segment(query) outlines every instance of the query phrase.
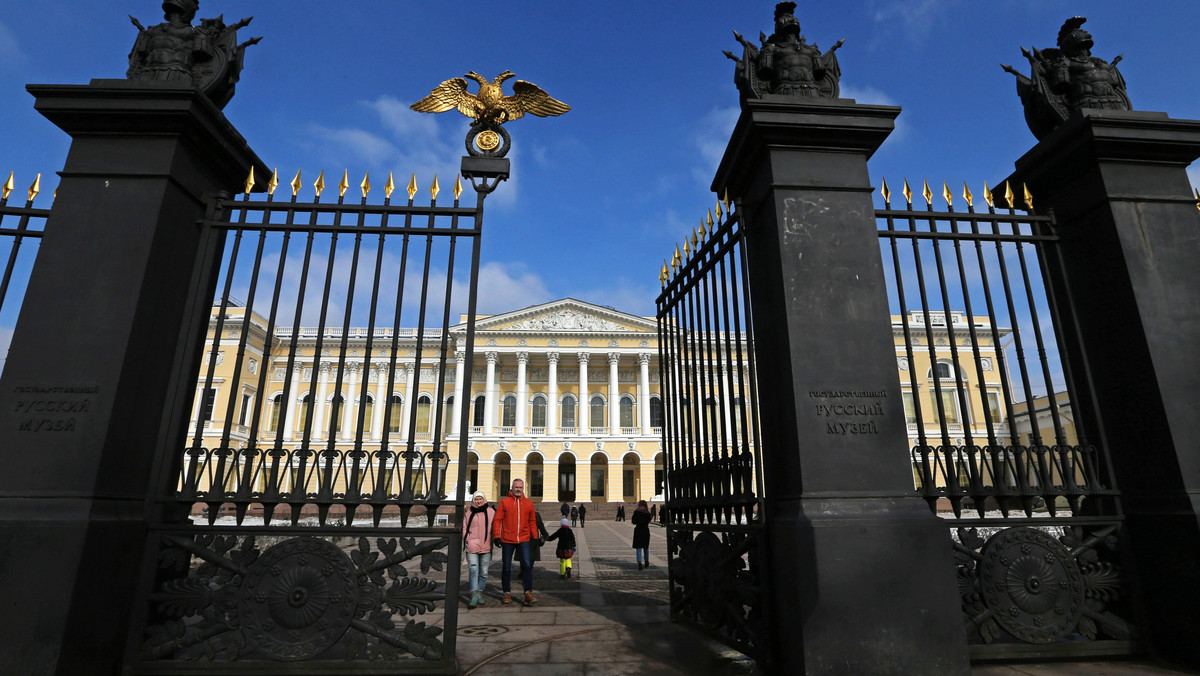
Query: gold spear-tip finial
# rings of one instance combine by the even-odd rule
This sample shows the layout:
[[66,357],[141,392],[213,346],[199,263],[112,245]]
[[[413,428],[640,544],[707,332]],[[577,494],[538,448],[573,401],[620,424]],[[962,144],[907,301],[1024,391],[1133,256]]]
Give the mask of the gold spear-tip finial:
[[1014,201],[1014,194],[1008,181],[1005,181],[1005,198],[1008,208],[1015,208]]
[[924,180],[922,195],[926,201],[928,206],[932,206],[932,200],[933,194],[929,187],[927,180]]
[[35,180],[31,186],[28,191],[28,201],[32,202],[36,196],[40,191],[40,180],[42,174],[38,173]]
[[297,196],[299,190],[302,186],[301,177],[301,170],[298,169],[296,174],[293,180],[290,184],[292,190],[292,194],[293,198]]
[[948,188],[948,184],[945,180],[943,183],[943,191],[942,195],[947,204],[947,207],[952,210],[953,206],[952,201],[952,195]]
[[969,207],[973,207],[973,195],[969,189],[969,188],[965,180],[963,186],[963,191],[962,195],[968,206]]
[[669,276],[668,271],[668,264],[664,259],[660,272],[659,279],[661,285],[665,286],[665,283]]
[[700,240],[702,243],[706,239],[709,231],[706,227],[704,220],[702,218],[701,224],[698,231]]
[[343,176],[340,181],[338,185],[339,193],[339,197],[344,197],[345,193],[350,185],[348,179],[348,169],[345,169]]
[[705,222],[709,229],[711,230],[714,223],[714,221],[711,210],[709,210],[706,217]]
[[314,182],[314,188],[316,197],[319,199],[321,194],[325,187],[323,168],[319,173],[318,179]]
[[890,195],[891,193],[887,183],[886,178],[883,178],[881,186],[880,192],[886,204],[890,204]]
[[409,197],[409,201],[413,200],[418,189],[416,180],[415,173],[413,173],[410,179],[410,181],[407,187],[407,192]]
[[14,189],[15,185],[14,180],[14,172],[11,172],[7,180],[2,187],[2,195],[3,199],[7,199]]
[[393,176],[393,172],[389,171],[387,182],[385,184],[384,189],[386,198],[390,199],[391,196],[395,188],[395,185]]
[[691,248],[691,242],[690,238],[685,235],[684,245],[683,250],[685,257],[690,257],[692,249]]
[[903,183],[902,195],[903,195],[905,199],[907,204],[911,207],[912,203],[912,192],[906,177]]
[[721,202],[718,200],[715,207],[716,215],[716,219],[719,223],[724,214]]
[[268,187],[268,194],[273,196],[273,195],[279,184],[278,171],[277,167],[273,171],[272,176],[270,180],[267,185]]
[[[1197,201],[1196,205],[1198,210],[1200,210],[1200,189],[1195,189],[1195,194]],[[11,182],[11,177],[10,180]]]
[[671,266],[673,271],[677,269],[680,266],[681,256],[678,244],[677,244],[673,255],[671,261]]
[[364,178],[360,185],[360,190],[361,188],[363,198],[365,199],[370,191],[372,187],[369,180],[369,171],[365,173]]
[[456,174],[456,178],[455,183],[453,190],[454,197],[456,202],[459,200],[463,190],[461,179],[461,174]]
[[985,180],[983,188],[983,193],[985,201],[988,204],[989,208],[994,208],[994,196],[993,192],[989,187]]
[[1033,200],[1032,195],[1028,188],[1027,184],[1023,184],[1024,199],[1028,210],[1033,211]]
[[729,197],[728,188],[726,188],[724,195],[722,199],[725,209],[726,213],[732,213],[730,206],[731,204]]
[[247,177],[244,186],[244,194],[247,195],[250,193],[255,184],[254,168],[255,167],[251,166]]
[[440,186],[438,180],[436,172],[433,181],[430,187],[431,199],[435,202],[440,191]]
[[691,243],[694,251],[698,249],[697,245],[700,241],[697,229],[694,228],[692,234]]

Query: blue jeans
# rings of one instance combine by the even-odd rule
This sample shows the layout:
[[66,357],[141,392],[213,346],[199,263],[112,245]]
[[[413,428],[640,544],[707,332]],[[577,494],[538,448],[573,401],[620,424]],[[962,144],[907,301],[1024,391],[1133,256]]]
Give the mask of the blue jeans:
[[512,565],[514,551],[519,555],[522,568],[522,581],[524,591],[531,591],[533,587],[533,571],[530,556],[530,543],[527,541],[519,543],[502,543],[502,589],[503,593],[509,593],[511,589]]
[[649,548],[647,547],[645,548],[635,548],[635,554],[637,562],[640,563],[644,562],[647,563],[649,562]]
[[485,553],[474,553],[468,552],[466,555],[469,572],[469,587],[471,592],[482,592],[485,588],[492,555],[490,551]]

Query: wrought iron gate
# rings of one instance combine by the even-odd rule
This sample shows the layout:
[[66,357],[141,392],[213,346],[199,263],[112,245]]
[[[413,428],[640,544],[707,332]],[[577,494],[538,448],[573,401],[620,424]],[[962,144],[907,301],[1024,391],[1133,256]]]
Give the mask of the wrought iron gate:
[[1100,440],[1088,439],[1088,420],[1097,413],[1083,408],[1075,394],[1089,387],[1090,373],[1067,361],[1065,345],[1074,317],[1071,298],[1057,295],[1051,277],[1059,239],[1052,214],[1035,214],[1027,188],[1017,197],[1006,183],[1003,197],[983,187],[988,213],[976,213],[970,189],[963,185],[967,212],[953,212],[953,195],[943,186],[947,212],[934,212],[932,191],[924,185],[925,212],[913,210],[913,192],[904,184],[905,209],[892,209],[886,180],[881,191],[885,205],[876,214],[891,303],[899,312],[892,317],[916,489],[953,532],[964,625],[973,658],[1057,657],[1129,653],[1137,640],[1122,559],[1123,519],[1119,494],[1110,477],[1108,450]]
[[[205,342],[188,448],[163,454],[160,497],[150,524],[141,601],[127,652],[132,673],[273,673],[287,666],[288,673],[330,673],[352,668],[361,673],[454,673],[458,590],[468,409],[448,400],[449,378],[470,373],[484,199],[507,174],[507,161],[464,158],[463,170],[477,192],[475,206],[460,206],[461,182],[455,181],[452,206],[439,206],[436,176],[428,206],[418,205],[415,175],[405,204],[393,204],[390,175],[382,204],[368,204],[369,178],[362,179],[360,203],[347,203],[348,177],[343,177],[336,202],[321,202],[323,175],[316,181],[314,200],[299,203],[300,173],[293,182],[291,201],[274,201],[276,177],[265,200],[251,198],[252,174],[242,198],[214,197],[201,227],[208,231],[217,294]],[[452,309],[464,312],[462,344],[451,343]],[[447,370],[458,349],[457,370]]]
[[[0,187],[0,241],[8,241],[8,254],[0,284],[0,327],[10,328],[14,325],[24,294],[24,289],[40,243],[49,209],[33,207],[34,202],[40,191],[41,175],[39,174],[27,191],[24,205],[9,205],[9,198],[14,189],[14,177],[12,173]],[[3,347],[7,352],[7,343]]]
[[762,661],[767,656],[764,604],[769,602],[763,586],[765,579],[763,492],[753,338],[742,222],[727,200],[717,205],[715,222],[710,211],[705,221],[661,271],[662,292],[657,301],[661,378],[664,407],[663,445],[666,452],[667,523],[671,617],[691,621],[737,649]]

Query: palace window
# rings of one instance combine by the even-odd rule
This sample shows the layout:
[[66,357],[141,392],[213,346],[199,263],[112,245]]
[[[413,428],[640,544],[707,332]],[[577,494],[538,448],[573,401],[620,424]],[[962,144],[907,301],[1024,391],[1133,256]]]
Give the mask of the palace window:
[[245,426],[247,419],[251,401],[251,394],[245,392],[242,397],[241,405],[241,409],[239,417],[239,425]]
[[401,425],[402,409],[402,398],[398,395],[391,395],[389,402],[390,409],[388,413],[388,429],[389,433],[399,433]]
[[607,427],[605,417],[605,403],[603,397],[599,395],[594,395],[590,401],[590,423],[591,427]]
[[634,403],[632,397],[625,395],[621,397],[619,405],[619,425],[622,427],[632,427],[635,425],[634,418]]
[[207,388],[204,393],[203,400],[201,407],[201,415],[200,422],[203,423],[212,419],[217,393],[217,388]]
[[344,407],[344,398],[339,394],[334,396],[331,402],[331,415],[332,433],[336,434],[340,432],[342,427],[342,421],[341,419]]
[[472,425],[476,427],[481,427],[485,425],[486,403],[486,395],[480,393],[474,400],[474,408],[472,421]]
[[420,434],[429,434],[430,428],[431,398],[427,395],[423,394],[418,398],[417,405],[416,432]]
[[998,424],[1002,422],[1002,417],[1000,399],[999,393],[995,392],[987,392],[987,400],[989,412],[989,417],[992,423]]
[[[945,422],[949,424],[959,424],[960,422],[957,391],[953,389],[942,389],[941,394],[942,409],[945,416]],[[940,423],[939,411],[935,401],[933,408],[933,423]]]
[[508,427],[515,426],[516,400],[516,395],[509,394],[504,397],[502,404],[502,409],[501,426]]
[[272,405],[268,427],[268,431],[273,432],[278,432],[283,406],[283,394],[277,394],[272,400]]
[[443,433],[447,435],[451,434],[454,432],[457,421],[453,420],[454,417],[452,413],[454,409],[454,396],[452,395],[447,398],[445,406],[442,413],[444,421],[443,426]]
[[368,394],[363,406],[363,426],[365,435],[372,433],[374,400],[372,396]]
[[662,399],[658,397],[652,397],[650,400],[650,421],[651,427],[660,428],[663,426],[663,410]]
[[563,399],[561,405],[561,427],[570,428],[576,427],[576,400],[574,396],[570,395],[566,395]]
[[902,398],[906,423],[911,424],[915,424],[917,421],[913,394],[910,392],[902,392]]
[[297,430],[302,431],[306,429],[307,422],[309,418],[311,401],[311,395],[306,392],[301,401],[300,415],[297,421]]
[[531,417],[531,427],[546,427],[546,398],[541,395],[536,395],[533,399]]

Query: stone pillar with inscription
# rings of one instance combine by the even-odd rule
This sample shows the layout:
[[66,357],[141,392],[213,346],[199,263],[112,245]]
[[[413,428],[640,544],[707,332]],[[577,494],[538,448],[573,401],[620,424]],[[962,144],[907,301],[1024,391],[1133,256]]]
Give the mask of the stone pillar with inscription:
[[167,477],[184,449],[187,420],[210,314],[223,235],[195,226],[205,214],[204,194],[240,191],[251,167],[263,178],[270,173],[215,105],[197,90],[163,83],[97,80],[86,86],[30,85],[36,109],[73,138],[0,381],[0,463],[0,603],[5,610],[0,621],[0,663],[7,674],[118,673],[146,545],[148,512],[160,503],[151,499],[159,477]]
[[771,628],[772,667],[780,673],[835,674],[968,673],[969,667],[949,531],[915,493],[906,451],[907,438],[867,161],[892,130],[898,107],[860,105],[845,99],[801,99],[770,95],[743,101],[741,114],[711,187],[736,201],[745,229],[757,363],[772,366],[758,371],[759,399],[763,403],[762,443],[768,565],[773,574],[764,626]]
[[1200,281],[1200,215],[1185,168],[1200,156],[1200,121],[1172,119],[1162,112],[1084,110],[1052,131],[1016,162],[1016,172],[1008,179],[1014,185],[1028,184],[1036,209],[1053,209],[1060,235],[1059,254],[1048,259],[1056,297],[1073,301],[1073,314],[1059,322],[1073,372],[1091,377],[1091,383],[1078,382],[1071,393],[1073,408],[1088,437],[1105,441],[1113,467],[1112,485],[1121,492],[1129,566],[1143,608],[1138,623],[1157,656],[1200,668],[1200,569],[1194,564],[1200,550],[1200,423],[1195,402],[1200,383]]

